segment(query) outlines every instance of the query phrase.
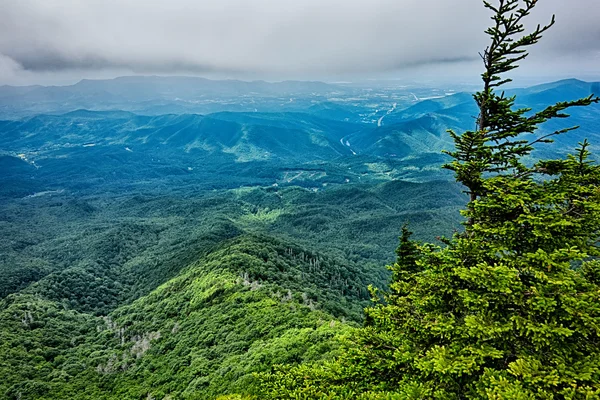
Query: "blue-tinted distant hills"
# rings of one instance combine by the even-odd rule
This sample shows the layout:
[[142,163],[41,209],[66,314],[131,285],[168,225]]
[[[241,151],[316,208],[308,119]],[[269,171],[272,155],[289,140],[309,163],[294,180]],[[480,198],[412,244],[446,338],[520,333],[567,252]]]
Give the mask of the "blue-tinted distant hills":
[[[438,151],[442,149],[451,149],[453,144],[446,132],[449,128],[457,132],[474,129],[478,111],[471,94],[459,93],[454,95],[422,101],[406,108],[398,110],[384,117],[382,126],[370,130],[365,129],[349,137],[349,141],[359,147],[359,151],[379,155],[388,155],[407,156],[411,154]],[[541,146],[537,157],[554,157],[575,148],[578,142],[586,138],[591,141],[594,149],[600,149],[600,105],[593,105],[589,107],[569,109],[570,118],[552,121],[542,126],[539,133],[543,134],[580,124],[580,129],[555,138],[556,146]],[[516,106],[535,110],[540,110],[559,101],[575,100],[589,95],[600,89],[600,84],[571,79],[522,89],[507,90],[506,96],[517,95]]]
[[[91,108],[69,110],[63,113],[40,113],[29,115],[31,109],[24,108],[26,116],[0,119],[0,154],[5,174],[20,177],[18,187],[29,188],[36,184],[43,186],[51,182],[59,182],[58,186],[83,181],[83,187],[125,180],[136,184],[165,179],[198,183],[210,187],[224,185],[231,188],[241,184],[301,184],[315,188],[332,183],[349,183],[375,180],[408,179],[415,180],[452,179],[438,167],[446,160],[441,150],[451,150],[453,145],[446,130],[459,132],[474,128],[478,110],[470,93],[436,95],[417,102],[411,88],[377,92],[312,82],[285,82],[278,84],[261,82],[219,81],[182,78],[152,78],[139,77],[100,81],[84,81],[69,87],[0,88],[0,100],[6,112],[6,104],[61,108],[86,100]],[[563,156],[585,138],[590,140],[593,152],[600,153],[600,105],[571,110],[572,118],[555,121],[542,127],[540,134],[580,124],[579,130],[557,137],[555,145],[542,145],[534,157],[543,158]],[[507,95],[517,94],[518,106],[538,110],[558,100],[572,100],[589,95],[600,84],[573,80],[566,80],[522,89],[512,89]],[[216,112],[202,113],[176,112],[159,114],[132,112],[132,108],[170,109],[180,107],[164,99],[170,96],[196,93],[198,87],[229,94],[230,98],[204,94],[206,102]],[[129,109],[103,110],[111,99],[123,99],[129,95]],[[134,98],[147,98],[164,96],[160,102],[137,102]]]
[[29,151],[46,154],[73,148],[90,148],[100,146],[113,146],[136,151],[156,153],[157,157],[177,153],[204,155],[208,153],[214,155],[233,156],[239,161],[276,160],[310,161],[321,159],[332,159],[353,153],[339,141],[341,137],[357,129],[355,125],[333,120],[322,119],[308,114],[292,113],[263,114],[229,113],[220,113],[208,115],[187,114],[179,115],[142,116],[122,111],[108,112],[95,112],[84,110],[78,110],[62,115],[41,115],[17,121],[0,121],[0,128],[3,150],[12,152]]
[[[190,113],[208,113],[222,111],[254,111],[255,107],[272,110],[281,109],[291,105],[290,96],[319,99],[327,95],[346,95],[354,90],[321,82],[289,81],[271,83],[263,81],[215,80],[193,77],[131,76],[105,80],[83,80],[71,86],[36,86],[20,87],[4,86],[0,87],[0,118],[16,118],[34,114],[47,113],[59,114],[79,109],[102,110],[124,110],[147,114]],[[307,102],[306,108],[313,103]]]
[[598,95],[600,88],[600,82],[587,82],[576,79],[567,79],[559,81],[547,83],[526,88],[507,90],[507,94],[517,96],[517,104],[533,107],[537,105],[541,105],[564,101],[574,100],[594,94]]
[[85,79],[72,86],[72,91],[87,92],[85,93],[105,92],[133,100],[143,98],[162,97],[167,98],[174,96],[190,97],[240,95],[254,94],[263,95],[283,95],[305,93],[342,92],[344,88],[316,81],[288,81],[278,82],[227,80],[213,80],[197,77],[172,77],[150,76],[130,76],[104,80],[91,80]]
[[452,128],[457,128],[457,122],[440,114],[429,113],[414,119],[408,119],[404,121],[385,125],[371,129],[366,129],[355,134],[350,135],[347,139],[355,149],[362,154],[368,154],[386,157],[407,157],[425,153],[439,153],[443,150],[452,149],[452,142],[446,130]]
[[466,110],[470,116],[477,112],[477,108],[470,93],[458,93],[453,95],[445,96],[440,98],[424,100],[419,102],[404,109],[399,109],[385,117],[384,123],[390,124],[412,120],[428,115],[436,113],[447,114],[449,110],[454,110],[463,112]]

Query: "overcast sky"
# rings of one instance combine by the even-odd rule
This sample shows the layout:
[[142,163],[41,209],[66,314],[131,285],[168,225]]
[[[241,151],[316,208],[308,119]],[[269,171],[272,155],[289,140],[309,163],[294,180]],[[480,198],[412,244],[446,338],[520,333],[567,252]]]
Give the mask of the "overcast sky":
[[[486,46],[486,36],[482,33],[489,23],[489,12],[484,9],[480,0],[0,0],[0,84],[71,83],[80,79],[137,74],[178,74],[249,79],[308,79],[343,80],[364,78],[451,79],[467,79],[476,75],[481,68],[477,53]],[[589,78],[600,76],[600,0],[542,0],[528,21],[530,26],[548,21],[552,13],[557,14],[557,25],[548,33],[541,44],[533,48],[531,57],[518,72],[524,76]]]

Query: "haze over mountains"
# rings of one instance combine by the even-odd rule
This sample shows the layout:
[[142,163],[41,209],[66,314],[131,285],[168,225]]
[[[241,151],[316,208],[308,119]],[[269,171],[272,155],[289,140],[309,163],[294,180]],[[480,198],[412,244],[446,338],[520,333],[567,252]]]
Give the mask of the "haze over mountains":
[[[151,176],[170,176],[193,180],[210,168],[240,171],[240,176],[256,165],[267,172],[253,175],[250,179],[263,184],[299,183],[310,175],[315,187],[328,183],[377,179],[408,178],[415,180],[439,179],[437,168],[444,160],[441,151],[452,147],[447,129],[462,131],[473,128],[477,110],[470,93],[434,88],[397,87],[382,84],[369,88],[347,84],[334,85],[317,82],[283,82],[279,83],[205,80],[200,78],[128,77],[105,81],[83,81],[76,85],[63,87],[0,87],[2,157],[14,157],[23,162],[10,161],[24,171],[34,165],[33,176],[50,176],[53,168],[79,170],[83,180],[88,173],[93,176],[104,167],[114,172],[113,179],[132,178],[142,169]],[[600,84],[574,80],[567,80],[523,89],[515,89],[506,95],[518,94],[518,106],[537,110],[559,99],[567,100],[589,96]],[[537,157],[548,157],[575,147],[584,138],[598,144],[600,107],[573,110],[573,118],[565,123],[552,123],[542,129],[544,133],[576,124],[583,125],[578,131],[557,138],[558,146],[547,147]],[[132,166],[132,173],[123,175],[117,171],[122,166]],[[87,159],[94,159],[94,168],[90,167]],[[347,164],[344,172],[337,167]],[[435,167],[436,174],[427,173]]]
[[198,113],[203,114],[222,111],[278,111],[287,110],[300,111],[330,99],[346,103],[353,100],[359,103],[392,95],[391,100],[405,100],[410,101],[422,97],[444,95],[443,90],[413,85],[408,86],[395,82],[368,82],[368,86],[343,84],[329,84],[321,82],[289,81],[272,83],[263,81],[250,82],[235,80],[217,81],[194,77],[182,77],[134,76],[105,80],[83,80],[72,86],[0,86],[0,112],[3,118],[43,113],[63,113],[79,109],[102,110],[122,110],[154,115],[169,113]]

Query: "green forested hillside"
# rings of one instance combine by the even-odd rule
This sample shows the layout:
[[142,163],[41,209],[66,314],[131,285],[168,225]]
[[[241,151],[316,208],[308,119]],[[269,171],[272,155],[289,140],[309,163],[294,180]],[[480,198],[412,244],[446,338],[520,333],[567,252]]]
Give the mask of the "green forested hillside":
[[[428,184],[392,182],[378,185],[352,185],[316,192],[298,187],[280,188],[249,188],[182,195],[122,195],[114,197],[96,194],[82,198],[68,193],[49,193],[30,198],[7,201],[0,207],[0,225],[5,235],[0,239],[2,275],[0,294],[6,295],[42,279],[34,286],[83,311],[109,310],[121,301],[144,294],[176,273],[196,257],[222,241],[249,232],[274,234],[317,251],[325,251],[344,260],[373,264],[389,261],[400,224],[408,221],[423,222],[423,229],[418,231],[423,239],[433,239],[437,235],[449,235],[458,224],[459,216],[457,209],[463,198],[457,186],[443,182]],[[75,297],[62,290],[73,286],[72,276],[80,276],[86,290],[73,290]],[[102,293],[101,305],[93,295],[87,306],[84,294],[89,297],[96,290]],[[102,278],[98,283],[83,276]]]
[[[118,307],[108,315],[97,317],[72,309],[57,299],[53,301],[43,292],[12,294],[1,300],[0,351],[4,356],[0,364],[0,392],[12,399],[106,398],[111,399],[154,397],[193,398],[206,399],[231,391],[246,391],[253,381],[252,373],[266,370],[273,364],[312,361],[328,357],[337,347],[331,339],[341,331],[333,328],[346,319],[357,321],[361,320],[361,307],[367,297],[365,285],[379,273],[347,265],[343,266],[325,257],[268,237],[244,236],[225,242],[187,267],[175,277],[132,303]],[[75,285],[68,288],[74,291],[83,289]]]
[[[311,106],[313,113],[221,113],[209,116],[193,115],[142,116],[118,111],[94,112],[82,110],[60,116],[44,115],[1,123],[0,192],[0,395],[10,399],[210,399],[227,394],[263,394],[275,378],[288,385],[288,375],[268,375],[274,365],[320,365],[342,353],[341,338],[363,324],[363,310],[369,303],[368,285],[384,289],[391,277],[388,270],[402,225],[409,222],[417,239],[440,244],[462,229],[459,210],[468,200],[460,187],[436,167],[448,159],[439,152],[450,143],[442,131],[450,126],[460,129],[470,111],[461,94],[386,113],[379,127],[365,128],[362,112],[352,107]],[[576,114],[581,123],[594,119],[594,110]]]
[[528,47],[537,43],[556,22],[554,15],[549,22],[527,30],[524,24],[538,1],[502,0],[482,3],[492,14],[492,26],[485,31],[491,42],[480,55],[484,63],[483,88],[474,95],[478,113],[473,127],[449,132],[455,147],[446,153],[453,159],[444,165],[464,187],[470,198],[463,211],[465,230],[443,240],[444,246],[414,241],[409,227],[403,227],[389,286],[383,291],[371,287],[374,305],[366,309],[363,327],[351,331],[335,360],[293,366],[283,365],[260,375],[258,399],[389,399],[399,400],[446,399],[588,400],[600,398],[600,308],[597,301],[600,293],[600,247],[600,165],[593,161],[590,142],[584,138],[567,158],[534,160],[540,154],[551,154],[538,150],[578,128],[564,124],[567,110],[584,110],[600,102],[600,97],[587,93],[571,99],[576,90],[558,102],[540,107],[519,107],[515,96],[507,96],[502,87],[512,80],[505,76],[528,56]]
[[54,399],[215,398],[216,394],[249,392],[254,383],[253,372],[267,371],[274,364],[291,364],[331,357],[339,344],[332,338],[362,320],[362,310],[368,303],[367,285],[384,286],[389,274],[382,266],[390,259],[401,223],[413,221],[424,228],[419,233],[423,239],[435,240],[435,235],[450,235],[460,219],[457,208],[465,199],[456,185],[445,182],[424,183],[391,182],[382,184],[342,185],[317,192],[299,187],[260,187],[158,196],[123,193],[117,196],[97,193],[81,197],[68,192],[52,192],[27,198],[5,199],[0,208],[0,227],[5,234],[0,240],[1,291],[0,392],[12,399]]
[[[472,96],[461,84],[451,89],[387,83],[326,84],[319,82],[216,81],[183,77],[124,77],[111,80],[84,80],[72,86],[0,87],[0,399],[23,400],[94,399],[123,400],[335,398],[354,399],[598,399],[598,270],[599,172],[592,162],[600,137],[600,99],[589,97],[599,84],[569,80],[494,94],[502,68],[483,75],[487,89]],[[576,157],[540,162],[541,158],[562,157],[587,136]],[[532,146],[544,143],[547,133],[557,140],[555,146]],[[499,1],[512,12],[519,0]],[[565,123],[564,109],[578,105]],[[548,102],[574,100],[547,109]],[[571,133],[571,124],[584,127]]]

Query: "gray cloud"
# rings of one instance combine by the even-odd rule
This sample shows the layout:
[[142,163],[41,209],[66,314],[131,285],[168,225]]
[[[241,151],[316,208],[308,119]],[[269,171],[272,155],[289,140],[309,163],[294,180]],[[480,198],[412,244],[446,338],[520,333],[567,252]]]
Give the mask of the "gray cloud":
[[[37,76],[57,74],[83,76],[104,71],[130,71],[134,73],[219,73],[233,76],[254,75],[295,77],[300,76],[370,75],[413,69],[422,66],[439,66],[441,71],[449,71],[447,64],[461,64],[460,70],[476,70],[478,51],[485,47],[486,39],[483,31],[489,22],[489,14],[477,0],[81,0],[0,0],[0,83],[18,80],[35,80]],[[600,8],[595,0],[540,0],[539,6],[529,20],[531,26],[548,21],[552,13],[557,13],[558,22],[541,45],[532,51],[531,70],[546,68],[546,74],[594,70],[600,58]]]

